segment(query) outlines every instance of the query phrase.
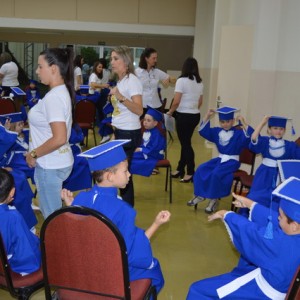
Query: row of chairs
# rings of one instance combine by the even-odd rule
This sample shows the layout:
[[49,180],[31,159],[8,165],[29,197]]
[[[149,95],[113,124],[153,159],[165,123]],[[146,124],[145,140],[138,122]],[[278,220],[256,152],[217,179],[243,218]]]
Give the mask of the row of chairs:
[[151,279],[143,279],[130,282],[128,268],[127,251],[123,237],[115,225],[101,213],[91,209],[80,207],[66,207],[55,212],[46,219],[42,226],[40,235],[42,256],[42,268],[33,274],[22,276],[13,272],[10,268],[7,259],[7,254],[0,234],[0,287],[9,291],[12,297],[20,299],[29,299],[34,292],[44,287],[45,291],[45,299],[50,300],[55,298],[62,300],[88,300],[107,299],[140,300],[157,299],[156,289],[151,285]]

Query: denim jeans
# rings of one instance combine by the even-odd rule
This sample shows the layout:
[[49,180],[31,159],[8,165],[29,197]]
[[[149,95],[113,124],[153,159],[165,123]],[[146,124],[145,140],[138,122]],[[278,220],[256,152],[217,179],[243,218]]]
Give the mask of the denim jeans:
[[34,177],[36,184],[37,189],[39,196],[39,205],[44,218],[45,219],[52,213],[56,210],[62,207],[61,193],[62,185],[63,181],[67,179],[70,174],[72,170],[72,166],[64,168],[58,169],[44,169],[37,165],[35,168],[35,172]]

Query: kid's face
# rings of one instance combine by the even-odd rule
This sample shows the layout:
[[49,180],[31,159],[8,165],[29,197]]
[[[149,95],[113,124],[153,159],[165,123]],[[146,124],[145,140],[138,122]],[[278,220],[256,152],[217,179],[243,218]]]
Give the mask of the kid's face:
[[131,175],[129,171],[128,170],[128,164],[127,160],[119,163],[116,168],[118,169],[115,172],[111,173],[111,181],[114,187],[119,188],[125,188],[125,187],[127,184]]
[[111,65],[112,71],[120,76],[121,75],[125,73],[126,73],[127,68],[125,62],[123,60],[116,52],[112,51],[111,56]]
[[279,208],[279,214],[278,218],[279,224],[284,233],[288,234],[288,235],[292,234],[292,228],[288,222],[288,220],[285,214],[281,208]]
[[18,121],[20,122],[16,122],[15,127],[15,131],[19,134],[23,131],[24,127],[24,122],[22,121]]
[[149,130],[153,128],[157,125],[157,121],[153,119],[153,117],[151,115],[145,114],[144,121],[143,119],[143,124],[145,129]]
[[269,129],[270,135],[278,139],[282,138],[284,136],[285,132],[285,128],[281,127],[270,127]]
[[234,123],[234,119],[230,119],[232,120],[221,120],[219,121],[220,125],[221,128],[225,130],[229,130],[233,127]]
[[36,72],[36,73],[43,84],[48,85],[49,85],[50,77],[51,79],[52,69],[53,69],[52,66],[49,66],[47,61],[45,59],[43,55],[40,55],[38,59],[38,66]]

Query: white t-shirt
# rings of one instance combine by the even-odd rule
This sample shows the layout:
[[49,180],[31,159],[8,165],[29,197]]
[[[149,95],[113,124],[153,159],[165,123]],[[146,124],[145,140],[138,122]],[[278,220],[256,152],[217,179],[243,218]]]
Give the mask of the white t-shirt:
[[142,84],[143,88],[143,96],[142,94],[143,101],[143,106],[145,109],[148,105],[153,108],[158,108],[163,105],[162,104],[159,99],[158,90],[159,82],[167,79],[169,76],[168,74],[158,69],[154,68],[152,68],[149,72],[145,69],[138,67],[135,71],[136,75],[140,80]]
[[203,83],[197,83],[196,79],[192,80],[186,77],[182,77],[182,78],[177,79],[175,87],[175,92],[181,93],[182,95],[180,103],[176,111],[183,113],[188,113],[195,114],[200,113],[200,110],[198,109],[199,99],[202,94],[203,96]]
[[[139,116],[130,111],[126,106],[119,102],[112,99],[112,103],[114,107],[114,111],[112,115],[112,125],[118,129],[125,130],[133,130],[140,129],[141,127]],[[133,74],[129,74],[129,76],[125,76],[122,80],[117,83],[117,87],[120,93],[130,101],[132,96],[138,95],[142,95],[143,90],[142,85],[139,79]]]
[[81,68],[77,66],[77,67],[74,68],[74,85],[75,91],[79,90],[80,87],[77,82],[77,77],[80,76],[81,76],[81,83],[82,81],[82,72]]
[[[101,80],[95,73],[92,73],[89,78],[89,86],[91,83],[102,84],[108,83],[110,76],[110,71],[105,69],[103,69],[103,76]],[[99,88],[94,89],[90,87],[89,92],[89,94],[94,94],[96,90],[98,92],[100,92],[102,90]]]
[[2,79],[2,86],[12,87],[17,86],[19,86],[18,77],[18,66],[12,61],[2,65],[0,69],[0,73],[4,75],[4,76]]
[[[72,124],[71,101],[69,93],[65,85],[61,85],[51,89],[45,96],[45,97],[29,110],[28,118],[30,127],[30,143],[29,145],[30,151],[40,146],[52,137],[52,133],[50,123],[55,122],[65,122],[67,127],[67,140],[69,140]],[[74,161],[72,151],[68,142],[57,150],[56,150],[46,155],[37,158],[37,162],[43,169],[58,169],[68,167],[72,165]]]

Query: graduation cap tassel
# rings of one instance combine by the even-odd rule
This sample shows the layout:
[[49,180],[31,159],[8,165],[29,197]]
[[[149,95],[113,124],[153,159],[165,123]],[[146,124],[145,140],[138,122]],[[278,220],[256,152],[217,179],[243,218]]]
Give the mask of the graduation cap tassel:
[[292,122],[291,129],[291,134],[293,135],[297,134],[296,133]]
[[269,216],[268,218],[268,222],[264,236],[264,238],[269,239],[273,239],[273,229],[272,216]]

